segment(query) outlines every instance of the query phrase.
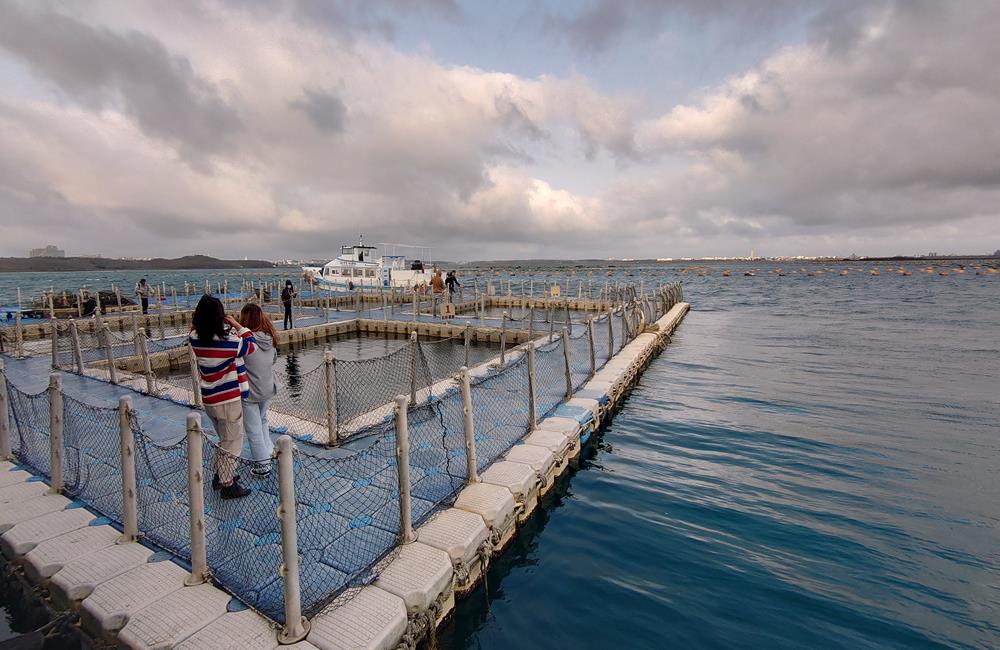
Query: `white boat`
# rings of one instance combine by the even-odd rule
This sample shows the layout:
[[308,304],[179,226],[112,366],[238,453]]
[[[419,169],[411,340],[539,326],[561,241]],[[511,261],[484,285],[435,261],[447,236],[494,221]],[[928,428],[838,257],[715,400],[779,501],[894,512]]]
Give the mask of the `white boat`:
[[382,244],[383,254],[377,255],[378,247],[364,245],[362,235],[357,245],[341,246],[341,255],[320,267],[302,267],[305,279],[320,289],[343,290],[358,288],[414,287],[426,283],[429,287],[433,274],[432,270],[427,270],[424,263],[418,259],[408,262],[405,256],[396,254],[396,248],[423,248],[397,244]]

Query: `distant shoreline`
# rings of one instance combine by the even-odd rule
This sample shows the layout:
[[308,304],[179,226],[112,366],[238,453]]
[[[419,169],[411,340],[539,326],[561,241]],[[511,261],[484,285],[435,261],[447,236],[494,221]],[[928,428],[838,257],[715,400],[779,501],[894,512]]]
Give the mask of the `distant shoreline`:
[[107,258],[68,257],[62,258],[49,257],[27,258],[18,258],[14,257],[0,258],[0,272],[63,272],[86,271],[141,271],[150,270],[171,271],[204,269],[213,270],[244,269],[283,268],[264,260],[223,260],[207,256],[198,255],[175,258],[154,258],[146,260],[131,260]]

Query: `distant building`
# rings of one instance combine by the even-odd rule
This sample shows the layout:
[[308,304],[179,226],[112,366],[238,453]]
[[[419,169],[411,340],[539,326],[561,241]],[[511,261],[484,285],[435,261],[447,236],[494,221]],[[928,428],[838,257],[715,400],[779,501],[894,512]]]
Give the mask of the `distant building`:
[[48,245],[43,248],[37,248],[29,250],[29,257],[34,258],[65,258],[65,251],[52,245]]

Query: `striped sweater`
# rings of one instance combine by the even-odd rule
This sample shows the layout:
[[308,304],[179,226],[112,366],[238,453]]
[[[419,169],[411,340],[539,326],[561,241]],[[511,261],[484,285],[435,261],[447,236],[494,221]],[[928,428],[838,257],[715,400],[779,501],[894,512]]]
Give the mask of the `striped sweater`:
[[224,339],[216,339],[207,344],[197,338],[196,333],[192,332],[189,337],[190,344],[196,356],[199,371],[202,400],[205,405],[217,405],[246,398],[249,394],[249,386],[243,358],[255,351],[255,341],[252,331],[241,327],[237,332],[232,332]]

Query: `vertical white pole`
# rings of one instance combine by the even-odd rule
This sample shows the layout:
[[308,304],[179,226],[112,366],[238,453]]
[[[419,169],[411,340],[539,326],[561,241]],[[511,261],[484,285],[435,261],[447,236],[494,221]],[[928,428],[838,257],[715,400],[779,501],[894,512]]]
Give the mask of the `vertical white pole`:
[[569,336],[567,328],[563,327],[562,332],[563,346],[565,367],[566,389],[566,396],[567,400],[573,398],[573,390],[571,368],[571,363],[569,345]]
[[328,445],[331,446],[338,444],[338,430],[336,396],[336,381],[335,358],[332,350],[325,350],[324,355],[325,379],[325,388],[326,414],[328,434]]
[[409,449],[407,411],[408,398],[404,395],[398,395],[395,399],[395,408],[396,450],[400,507],[400,519],[402,540],[404,544],[414,542],[415,536],[412,527],[412,519],[409,470]]
[[529,341],[527,348],[528,383],[529,420],[530,430],[534,431],[537,427],[536,381],[535,383],[535,345],[533,341]]
[[124,395],[119,398],[119,425],[122,477],[123,513],[123,534],[119,541],[124,543],[137,541],[138,536],[137,503],[137,492],[134,441],[131,425],[132,404],[131,397]]
[[0,357],[0,460],[10,460],[12,457],[12,451],[10,439],[10,424],[7,385],[3,359]]
[[193,395],[192,404],[199,408],[203,406],[200,388],[200,373],[195,352],[189,341],[188,343],[189,359],[190,372],[192,383],[192,387]]
[[471,394],[471,384],[467,366],[460,369],[460,379],[463,402],[464,428],[467,463],[468,484],[480,482],[477,469],[477,464]]
[[204,487],[203,442],[200,413],[189,412],[186,419],[189,504],[190,519],[189,524],[191,548],[191,572],[184,584],[190,586],[202,584],[207,580],[207,554],[205,534],[204,507]]
[[21,313],[19,308],[15,313],[15,329],[16,343],[15,352],[17,357],[24,357],[23,342],[24,344],[23,326],[21,320]]
[[48,391],[50,410],[50,487],[49,494],[60,494],[64,489],[62,473],[63,438],[63,400],[61,375],[57,373],[50,374]]
[[295,643],[302,640],[309,634],[310,623],[302,616],[298,556],[296,517],[296,504],[293,461],[294,443],[288,435],[282,435],[277,441],[276,449],[278,468],[279,496],[279,507],[278,511],[281,527],[282,563],[280,573],[283,581],[285,622],[278,634],[278,642],[284,645]]
[[610,361],[614,354],[613,328],[612,321],[613,315],[613,311],[609,309],[607,313],[608,333],[609,342],[608,343],[608,361]]

